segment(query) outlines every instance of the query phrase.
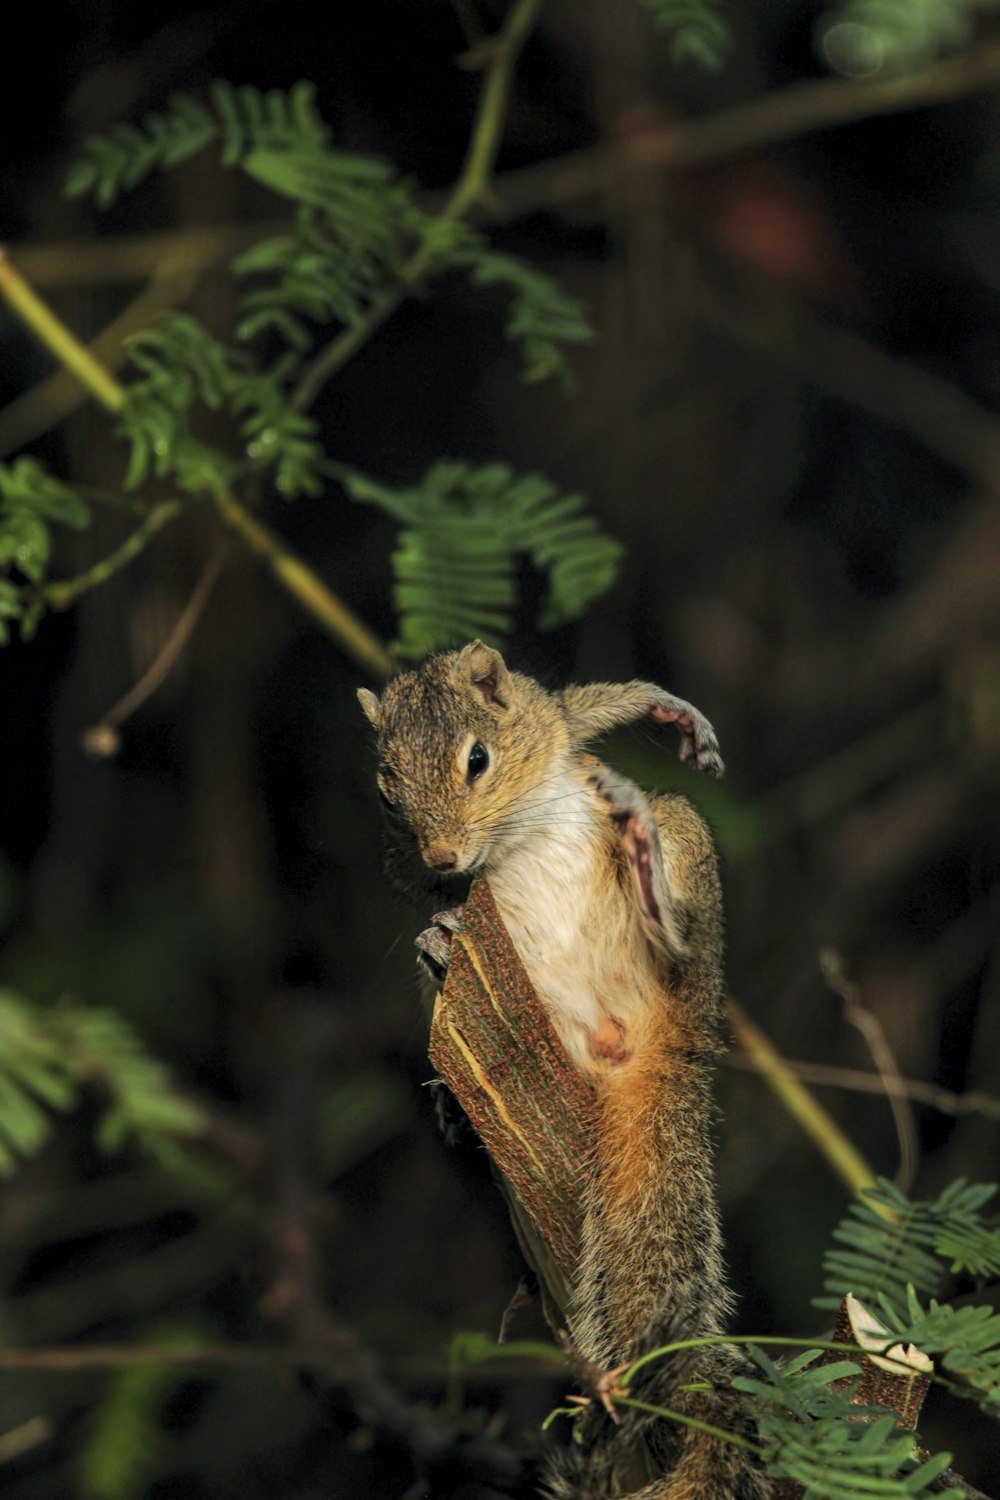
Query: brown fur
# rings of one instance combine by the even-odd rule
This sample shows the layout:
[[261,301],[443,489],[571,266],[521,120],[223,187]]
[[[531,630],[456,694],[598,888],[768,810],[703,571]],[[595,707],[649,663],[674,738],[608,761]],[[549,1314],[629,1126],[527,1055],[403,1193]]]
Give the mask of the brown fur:
[[[455,873],[485,872],[504,922],[570,1056],[594,1081],[598,1108],[597,1146],[582,1185],[585,1220],[570,1323],[571,1338],[586,1360],[609,1369],[665,1342],[681,1327],[685,1336],[720,1333],[730,1309],[712,1170],[710,1071],[717,1053],[722,974],[721,901],[714,848],[705,824],[684,797],[650,797],[583,751],[585,741],[612,725],[643,717],[678,724],[683,750],[704,770],[722,770],[713,731],[696,709],[649,683],[590,684],[551,695],[530,678],[509,672],[500,655],[477,642],[391,681],[381,700],[362,694],[362,705],[379,734],[379,785],[431,864],[453,857]],[[632,1414],[612,1433],[597,1410],[587,1420],[584,1443],[551,1479],[551,1495],[577,1500],[620,1494],[620,1464],[640,1427],[659,1456],[665,1477],[635,1494],[652,1500],[761,1500],[767,1485],[741,1450],[694,1431]],[[726,1426],[742,1422],[739,1400],[725,1389],[735,1368],[735,1355],[720,1348],[689,1362],[681,1383],[673,1366],[652,1363],[642,1373],[641,1398]],[[482,774],[469,775],[468,754],[476,740],[487,749],[490,764]],[[685,1396],[676,1385],[706,1379],[718,1393]]]

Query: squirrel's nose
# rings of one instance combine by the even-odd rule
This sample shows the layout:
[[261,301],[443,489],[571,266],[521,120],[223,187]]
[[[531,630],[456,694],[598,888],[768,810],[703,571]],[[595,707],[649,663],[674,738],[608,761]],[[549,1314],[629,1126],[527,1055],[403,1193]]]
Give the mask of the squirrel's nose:
[[434,842],[424,846],[423,855],[426,863],[433,868],[443,872],[456,869],[458,861],[457,851],[441,842]]

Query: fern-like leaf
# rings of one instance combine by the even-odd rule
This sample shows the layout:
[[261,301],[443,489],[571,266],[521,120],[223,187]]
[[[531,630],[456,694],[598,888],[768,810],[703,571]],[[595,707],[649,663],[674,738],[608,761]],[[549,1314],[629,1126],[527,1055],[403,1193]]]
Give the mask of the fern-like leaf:
[[171,1087],[167,1067],[148,1053],[126,1021],[114,1012],[97,1008],[82,1008],[61,1012],[58,1019],[71,1061],[80,1079],[100,1086],[110,1098],[98,1125],[98,1142],[106,1151],[115,1151],[132,1139],[168,1162],[174,1160],[174,1138],[198,1135],[204,1125],[200,1111],[180,1098]]
[[907,74],[930,63],[944,53],[962,48],[972,39],[978,12],[996,8],[997,0],[844,0],[823,15],[817,29],[817,44],[824,59],[837,71],[853,76],[881,75],[896,76]]
[[950,1464],[950,1455],[942,1454],[920,1463],[913,1433],[899,1430],[896,1414],[851,1402],[851,1385],[836,1390],[833,1384],[859,1375],[859,1365],[846,1360],[823,1364],[817,1351],[807,1351],[778,1367],[757,1346],[749,1349],[761,1375],[735,1377],[733,1384],[749,1396],[757,1424],[758,1439],[768,1473],[803,1485],[805,1500],[876,1500],[930,1500],[930,1496],[942,1494],[960,1500],[961,1491],[931,1489],[931,1485]]
[[932,1296],[941,1290],[947,1269],[963,1270],[977,1276],[1000,1275],[1000,1224],[983,1216],[981,1210],[997,1190],[992,1186],[970,1185],[959,1179],[934,1201],[912,1201],[884,1178],[877,1188],[866,1190],[862,1199],[853,1204],[833,1235],[839,1245],[824,1256],[824,1290],[831,1295],[814,1300],[816,1306],[834,1309],[847,1291],[873,1305],[883,1298],[898,1312],[907,1305],[907,1288],[912,1285],[921,1296]]
[[621,546],[601,532],[580,495],[563,495],[553,483],[537,475],[518,476],[502,463],[477,468],[460,461],[442,461],[432,467],[418,487],[395,490],[353,472],[343,477],[347,490],[355,499],[376,504],[403,526],[393,561],[396,578],[395,596],[401,626],[397,651],[407,657],[418,657],[447,644],[473,637],[499,642],[510,631],[516,595],[514,571],[516,558],[525,555],[547,576],[548,587],[538,623],[545,630],[574,618],[614,581]]
[[[505,334],[520,347],[525,380],[538,381],[553,375],[569,380],[564,347],[593,337],[582,307],[541,272],[489,247],[481,235],[450,215],[429,215],[420,208],[415,188],[382,160],[333,148],[314,106],[311,86],[299,82],[288,94],[215,83],[205,103],[182,95],[173,99],[167,114],[147,116],[141,127],[118,125],[104,137],[91,137],[68,182],[70,194],[93,192],[103,206],[155,169],[172,166],[212,143],[220,145],[222,165],[238,167],[256,181],[298,205],[295,233],[268,240],[236,258],[232,267],[239,278],[250,278],[236,335],[244,342],[265,333],[279,336],[300,357],[310,348],[314,336],[308,324],[356,326],[376,300],[393,289],[403,268],[419,257],[422,278],[458,268],[480,287],[502,287],[511,298]],[[163,389],[135,395],[122,420],[134,448],[129,484],[151,471],[162,476],[170,466],[163,454],[179,452],[182,465],[173,467],[181,483],[194,490],[218,482],[206,453],[186,441],[184,391],[173,398]],[[678,45],[700,33],[692,20],[678,31]],[[709,10],[714,0],[697,0]]]
[[[311,208],[299,209],[295,234],[264,241],[239,257],[232,265],[237,276],[254,277],[256,283],[242,298],[243,315],[236,334],[246,341],[269,329],[276,332],[293,347],[304,352],[312,345],[313,336],[303,319],[320,324],[339,323],[349,327],[360,321],[371,302],[393,277],[410,242],[404,221],[391,221],[372,211],[353,220],[344,214],[326,219]],[[369,195],[375,207],[382,195]]]
[[156,329],[137,336],[128,343],[131,361],[142,371],[142,379],[130,385],[119,423],[132,448],[125,487],[134,488],[151,476],[173,475],[181,487],[193,492],[216,492],[231,482],[240,459],[199,440],[192,428],[197,402],[227,411],[234,419],[233,449],[240,448],[240,456],[274,471],[277,490],[288,499],[301,493],[316,494],[321,487],[319,471],[323,456],[313,420],[292,408],[284,389],[290,366],[288,358],[276,361],[267,371],[256,371],[247,357],[218,343],[193,317],[175,312],[165,316]]
[[76,1087],[69,1062],[56,1040],[38,1025],[34,1013],[16,997],[6,992],[0,992],[0,1174],[9,1175],[15,1170],[18,1160],[33,1155],[43,1146],[51,1131],[50,1109],[65,1110],[72,1106],[76,1098]]
[[587,342],[594,336],[581,302],[565,293],[547,276],[515,258],[483,245],[465,255],[465,262],[470,279],[475,285],[503,287],[512,298],[504,330],[506,338],[520,346],[523,378],[529,384],[557,375],[568,386],[571,374],[563,351],[565,345]]
[[76,1105],[82,1086],[97,1086],[107,1101],[98,1126],[98,1141],[110,1151],[132,1138],[169,1164],[178,1160],[177,1139],[197,1135],[204,1126],[200,1111],[179,1098],[171,1088],[166,1068],[147,1052],[122,1017],[99,1009],[38,1010],[12,994],[0,991],[0,1174],[10,1175],[19,1160],[39,1152],[51,1133],[51,1110],[66,1111]]
[[0,645],[8,640],[7,620],[22,620],[22,634],[30,634],[35,614],[26,611],[26,595],[18,581],[1,575],[12,571],[36,588],[45,578],[52,547],[51,527],[54,523],[80,529],[89,523],[89,509],[75,491],[52,476],[33,458],[22,456],[9,466],[0,464]]
[[100,206],[106,207],[123,191],[135,186],[152,171],[177,165],[216,141],[220,144],[223,165],[242,164],[255,153],[273,150],[312,152],[323,147],[328,132],[315,111],[313,86],[300,81],[287,94],[276,90],[267,94],[248,86],[236,87],[220,80],[211,86],[208,104],[185,95],[173,96],[167,113],[146,115],[141,127],[125,124],[114,127],[107,135],[90,137],[85,143],[83,155],[70,171],[65,190],[71,197],[93,192]]
[[732,33],[728,22],[721,13],[721,0],[643,0],[659,27],[671,36],[673,57],[676,63],[692,62],[709,72],[721,72],[732,41]]

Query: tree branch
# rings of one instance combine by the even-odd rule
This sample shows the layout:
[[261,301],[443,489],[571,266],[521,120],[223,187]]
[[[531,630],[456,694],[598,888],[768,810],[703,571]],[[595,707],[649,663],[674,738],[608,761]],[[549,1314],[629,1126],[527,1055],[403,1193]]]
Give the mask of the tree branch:
[[958,1094],[930,1083],[904,1078],[883,1078],[878,1074],[855,1069],[780,1058],[780,1062],[767,1061],[761,1056],[732,1052],[722,1060],[725,1066],[765,1076],[779,1071],[805,1083],[883,1096],[896,1093],[918,1103],[926,1104],[944,1113],[959,1115],[981,1113],[989,1118],[1000,1119],[1000,1099],[979,1091]]
[[876,81],[833,79],[800,83],[732,107],[631,136],[627,141],[604,145],[506,174],[494,184],[494,197],[511,218],[585,198],[651,172],[694,167],[739,156],[815,131],[947,102],[1000,84],[1000,43],[992,43],[940,61],[906,77]]
[[[193,267],[181,265],[170,255],[155,269],[150,283],[87,345],[92,356],[112,374],[128,359],[127,341],[132,335],[148,327],[163,313],[186,299],[195,285],[197,273]],[[0,410],[0,458],[17,451],[67,417],[85,397],[72,371],[64,366],[34,386],[24,391]],[[22,274],[22,285],[28,285]]]

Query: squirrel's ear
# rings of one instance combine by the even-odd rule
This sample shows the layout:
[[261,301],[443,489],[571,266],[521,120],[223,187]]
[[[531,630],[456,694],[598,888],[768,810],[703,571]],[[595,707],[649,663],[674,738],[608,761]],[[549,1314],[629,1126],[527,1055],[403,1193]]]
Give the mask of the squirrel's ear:
[[458,652],[458,665],[462,675],[481,695],[486,705],[507,708],[507,687],[509,676],[508,670],[499,652],[487,646],[477,639]]
[[381,716],[381,709],[379,701],[375,694],[364,688],[358,690],[357,697],[366,716],[377,732],[380,728]]

